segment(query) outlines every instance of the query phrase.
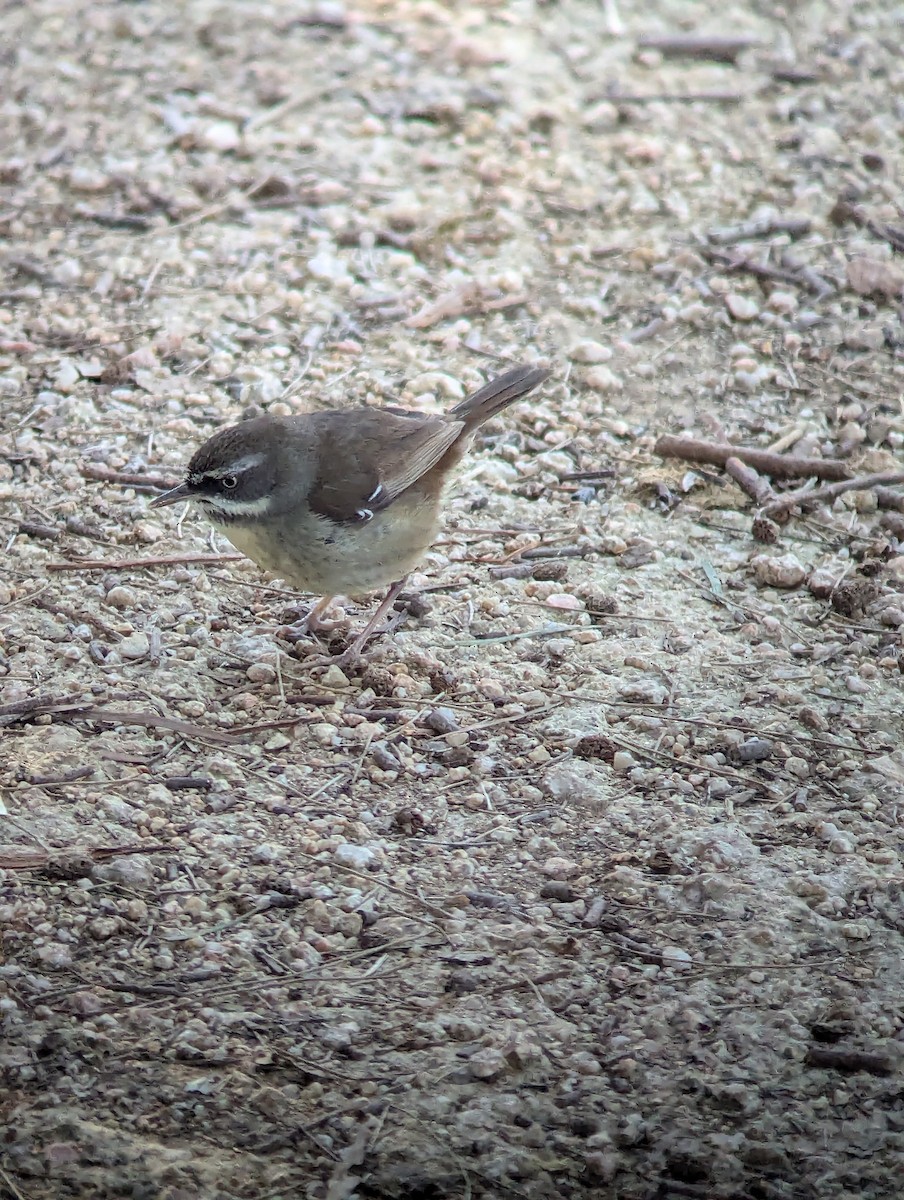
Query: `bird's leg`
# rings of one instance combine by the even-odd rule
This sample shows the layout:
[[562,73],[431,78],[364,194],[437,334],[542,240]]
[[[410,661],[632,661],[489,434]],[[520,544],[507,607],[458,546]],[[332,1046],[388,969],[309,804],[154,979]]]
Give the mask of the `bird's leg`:
[[283,627],[282,635],[287,640],[294,643],[300,640],[309,634],[314,635],[323,632],[329,632],[335,627],[337,623],[321,620],[322,616],[336,597],[329,595],[323,597],[313,605],[305,615],[290,625]]
[[386,614],[391,611],[395,601],[404,587],[407,575],[391,585],[385,596],[372,616],[351,644],[341,655],[334,657],[330,661],[342,667],[353,665],[359,658],[362,650],[377,631],[380,624]]
[[316,602],[299,625],[303,624],[306,631],[313,633],[332,630],[333,626],[331,622],[321,621],[321,617],[336,597],[330,595],[326,595]]

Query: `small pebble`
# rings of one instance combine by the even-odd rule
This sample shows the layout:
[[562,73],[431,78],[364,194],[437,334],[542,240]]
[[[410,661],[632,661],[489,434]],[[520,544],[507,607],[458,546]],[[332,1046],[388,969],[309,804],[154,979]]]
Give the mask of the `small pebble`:
[[595,365],[586,371],[583,378],[586,386],[596,391],[603,392],[620,391],[623,387],[623,380],[608,367],[604,365]]
[[377,864],[379,860],[377,852],[370,848],[352,843],[341,843],[333,850],[333,856],[337,864],[354,869],[364,871]]
[[685,950],[679,947],[671,946],[666,946],[661,950],[663,965],[690,968],[693,964],[693,960],[690,954]]
[[588,365],[608,362],[613,356],[613,351],[607,346],[599,342],[589,340],[578,342],[568,353],[568,357],[573,361]]
[[612,765],[614,770],[620,773],[625,773],[638,765],[630,751],[622,750],[618,750],[613,754]]
[[114,608],[123,609],[130,609],[135,607],[137,602],[137,596],[134,590],[128,587],[119,585],[121,586],[114,586],[106,595],[106,602]]
[[447,707],[439,707],[428,712],[424,719],[424,723],[435,732],[441,734],[447,734],[457,729],[458,723],[456,716],[453,710]]
[[560,856],[555,856],[544,861],[541,867],[543,873],[555,879],[563,880],[579,873],[581,868],[578,863]]
[[736,761],[742,763],[751,763],[765,761],[771,757],[774,751],[774,743],[768,739],[756,737],[750,737],[732,748],[731,757]]
[[791,553],[775,557],[765,554],[758,555],[750,560],[750,564],[758,581],[763,585],[789,589],[798,587],[807,577],[807,571],[796,557]]
[[149,639],[147,634],[139,630],[124,637],[117,647],[122,658],[132,660],[137,660],[147,657],[149,650]]
[[733,318],[740,321],[752,321],[758,316],[760,311],[759,306],[751,299],[738,293],[730,292],[724,298],[726,307]]

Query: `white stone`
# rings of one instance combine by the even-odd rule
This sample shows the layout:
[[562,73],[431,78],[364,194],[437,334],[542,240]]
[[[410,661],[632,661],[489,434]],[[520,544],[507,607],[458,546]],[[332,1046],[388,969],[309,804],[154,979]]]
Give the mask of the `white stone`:
[[596,365],[587,370],[584,375],[584,382],[591,389],[602,392],[618,391],[623,388],[623,380],[606,365]]
[[789,589],[798,587],[807,578],[807,571],[793,553],[777,556],[762,554],[754,557],[750,563],[758,582],[766,586]]
[[146,657],[149,652],[149,639],[147,633],[136,631],[123,638],[118,647],[120,655],[125,659],[138,660]]
[[351,843],[342,843],[335,848],[333,853],[336,864],[358,870],[366,870],[378,862],[379,857],[376,851],[370,848]]
[[613,356],[613,351],[607,346],[599,342],[591,340],[587,340],[576,343],[569,351],[567,356],[573,361],[585,364],[597,364],[610,361]]
[[724,297],[726,306],[733,319],[741,321],[751,321],[759,315],[760,310],[758,305],[751,299],[738,293],[730,292]]

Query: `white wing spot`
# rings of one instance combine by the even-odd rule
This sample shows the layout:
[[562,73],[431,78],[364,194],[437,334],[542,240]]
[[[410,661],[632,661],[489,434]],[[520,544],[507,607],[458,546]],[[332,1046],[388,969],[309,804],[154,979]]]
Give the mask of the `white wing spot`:
[[362,509],[356,510],[355,515],[356,519],[362,522],[366,522],[372,520],[374,515],[372,510],[363,507]]
[[373,502],[380,498],[384,491],[382,483],[378,483],[376,487],[372,493],[366,497],[366,502],[369,503]]

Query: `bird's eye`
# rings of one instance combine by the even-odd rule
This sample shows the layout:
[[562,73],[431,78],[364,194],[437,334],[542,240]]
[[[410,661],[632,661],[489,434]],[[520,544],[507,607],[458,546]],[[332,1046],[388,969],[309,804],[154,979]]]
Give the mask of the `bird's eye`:
[[223,476],[220,483],[224,489],[231,490],[237,486],[237,477],[233,474]]

